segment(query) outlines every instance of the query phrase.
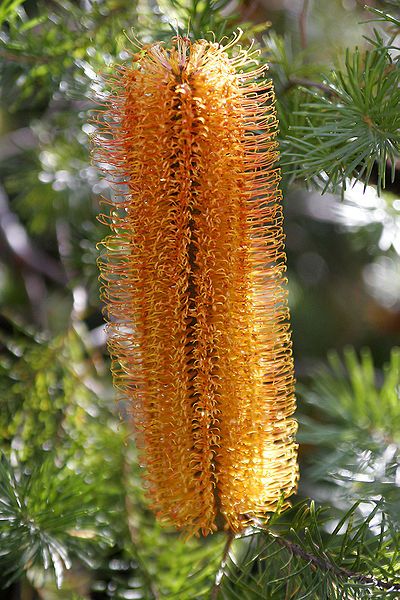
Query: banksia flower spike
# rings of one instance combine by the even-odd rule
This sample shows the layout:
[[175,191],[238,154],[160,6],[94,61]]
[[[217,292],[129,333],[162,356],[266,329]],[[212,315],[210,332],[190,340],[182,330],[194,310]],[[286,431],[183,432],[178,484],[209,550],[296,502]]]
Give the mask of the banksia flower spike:
[[113,232],[103,241],[105,252],[100,262],[103,300],[105,304],[114,383],[128,400],[151,506],[159,519],[191,534],[211,532],[222,526],[237,533],[256,518],[263,518],[296,490],[298,476],[293,412],[295,408],[293,368],[286,293],[284,239],[279,181],[276,116],[271,82],[262,79],[266,68],[252,68],[255,56],[235,45],[236,39],[226,45],[177,37],[169,50],[157,43],[143,48],[133,57],[132,65],[118,68],[97,136],[98,160],[107,165],[118,190],[108,217],[102,216]]

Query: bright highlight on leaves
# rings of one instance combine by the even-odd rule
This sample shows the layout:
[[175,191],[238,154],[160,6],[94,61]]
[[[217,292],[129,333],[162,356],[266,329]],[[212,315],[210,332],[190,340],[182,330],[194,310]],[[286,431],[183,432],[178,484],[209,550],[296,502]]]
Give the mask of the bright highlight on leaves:
[[118,68],[97,137],[98,161],[108,164],[117,192],[108,217],[103,216],[113,233],[103,241],[105,252],[100,262],[103,299],[105,303],[115,386],[128,398],[151,505],[159,519],[189,532],[206,534],[224,526],[238,532],[255,518],[262,518],[296,490],[298,474],[294,436],[297,424],[291,417],[295,408],[293,368],[288,315],[279,170],[274,166],[278,157],[276,140],[277,126],[272,85],[263,79],[265,68],[252,68],[254,54],[235,46],[236,39],[224,46],[202,40],[192,44],[179,36],[168,50],[159,44],[143,47],[133,58],[132,65]]

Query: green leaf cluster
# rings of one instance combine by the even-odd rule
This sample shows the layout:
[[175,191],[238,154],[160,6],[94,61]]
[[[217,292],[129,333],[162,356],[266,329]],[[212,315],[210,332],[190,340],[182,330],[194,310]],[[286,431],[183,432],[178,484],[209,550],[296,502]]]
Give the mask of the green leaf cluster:
[[[282,167],[286,178],[305,182],[323,191],[340,192],[348,185],[349,180],[360,180],[366,185],[373,179],[379,191],[387,185],[388,168],[390,183],[394,182],[396,163],[400,150],[399,92],[400,72],[396,35],[374,30],[374,37],[367,40],[369,48],[346,49],[344,66],[333,67],[329,73],[325,67],[316,63],[310,55],[314,48],[300,48],[295,39],[274,34],[265,39],[269,49],[272,74],[277,90],[281,132]],[[377,10],[384,24],[398,24],[398,18]]]
[[325,367],[318,372],[309,386],[301,388],[301,393],[306,409],[302,415],[299,438],[305,445],[307,468],[307,486],[314,487],[314,496],[335,503],[338,508],[345,502],[350,503],[368,498],[384,499],[385,509],[395,522],[399,523],[398,509],[400,498],[398,479],[398,467],[400,459],[400,415],[399,394],[400,372],[400,349],[393,349],[388,363],[379,372],[375,369],[370,351],[364,348],[359,359],[353,348],[346,348],[342,362],[336,351],[329,354],[328,361],[329,367]]
[[93,550],[111,542],[107,529],[98,517],[98,492],[79,474],[64,467],[58,467],[53,456],[46,457],[41,464],[36,463],[32,471],[17,463],[13,467],[3,454],[0,464],[0,537],[1,543],[2,583],[7,586],[12,582],[21,577],[24,571],[28,572],[32,578],[43,577],[44,572],[53,572],[58,586],[61,587],[65,570],[71,567],[73,557],[92,565]]
[[229,555],[223,570],[221,585],[221,598],[232,598],[280,600],[286,598],[301,600],[339,599],[390,598],[398,597],[400,586],[390,583],[399,575],[399,533],[391,521],[385,518],[372,531],[369,525],[373,522],[380,506],[371,506],[365,518],[360,520],[357,514],[357,503],[338,519],[334,512],[315,508],[314,504],[305,502],[293,507],[290,511],[272,517],[267,530],[252,530],[246,535],[238,539],[230,549]]
[[397,109],[400,99],[400,65],[392,59],[387,47],[378,46],[362,54],[359,49],[346,54],[345,69],[332,72],[322,85],[327,87],[321,92],[308,90],[311,99],[302,103],[297,112],[299,117],[304,118],[304,124],[291,126],[290,133],[284,142],[285,154],[284,168],[320,186],[324,190],[346,188],[346,182],[351,179],[360,180],[368,184],[375,163],[378,171],[378,190],[385,187],[387,163],[391,164],[391,181],[394,182],[396,158],[400,149],[400,115]]

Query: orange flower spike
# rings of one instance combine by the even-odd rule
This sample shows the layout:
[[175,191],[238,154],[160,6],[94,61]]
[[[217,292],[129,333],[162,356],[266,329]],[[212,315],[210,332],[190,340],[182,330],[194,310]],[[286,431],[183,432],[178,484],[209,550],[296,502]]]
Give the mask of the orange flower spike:
[[276,138],[277,125],[272,84],[261,80],[265,67],[245,73],[239,69],[254,62],[252,54],[240,49],[232,59],[222,45],[201,40],[192,44],[178,36],[169,50],[155,43],[133,57],[133,65],[119,70],[108,102],[102,129],[97,136],[100,161],[108,164],[127,191],[116,198],[109,221],[113,233],[103,242],[106,249],[100,266],[115,384],[129,401],[149,499],[158,518],[192,534],[213,532],[221,525],[238,532],[255,518],[262,518],[296,490],[298,476],[294,414],[294,381],[286,287],[279,169],[273,167],[278,157]]

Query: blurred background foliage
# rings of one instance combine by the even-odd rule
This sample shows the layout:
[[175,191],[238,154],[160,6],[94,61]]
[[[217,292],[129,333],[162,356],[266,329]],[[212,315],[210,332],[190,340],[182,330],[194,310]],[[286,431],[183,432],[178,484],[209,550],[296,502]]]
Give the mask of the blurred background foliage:
[[[399,515],[400,495],[400,354],[397,348],[400,328],[399,54],[400,2],[341,0],[3,0],[0,7],[0,424],[2,460],[0,466],[0,597],[11,600],[180,598],[299,599],[400,597]],[[133,38],[146,43],[181,33],[211,39],[229,35],[240,26],[245,44],[255,38],[275,84],[278,101],[286,222],[289,285],[299,400],[301,486],[292,510],[274,518],[268,531],[253,529],[234,541],[222,533],[205,540],[185,540],[156,524],[146,507],[134,447],[125,418],[125,406],[114,401],[97,285],[96,244],[107,232],[96,219],[102,197],[111,194],[89,156],[96,95],[104,89],[103,74],[112,71],[113,64],[128,60]]]

